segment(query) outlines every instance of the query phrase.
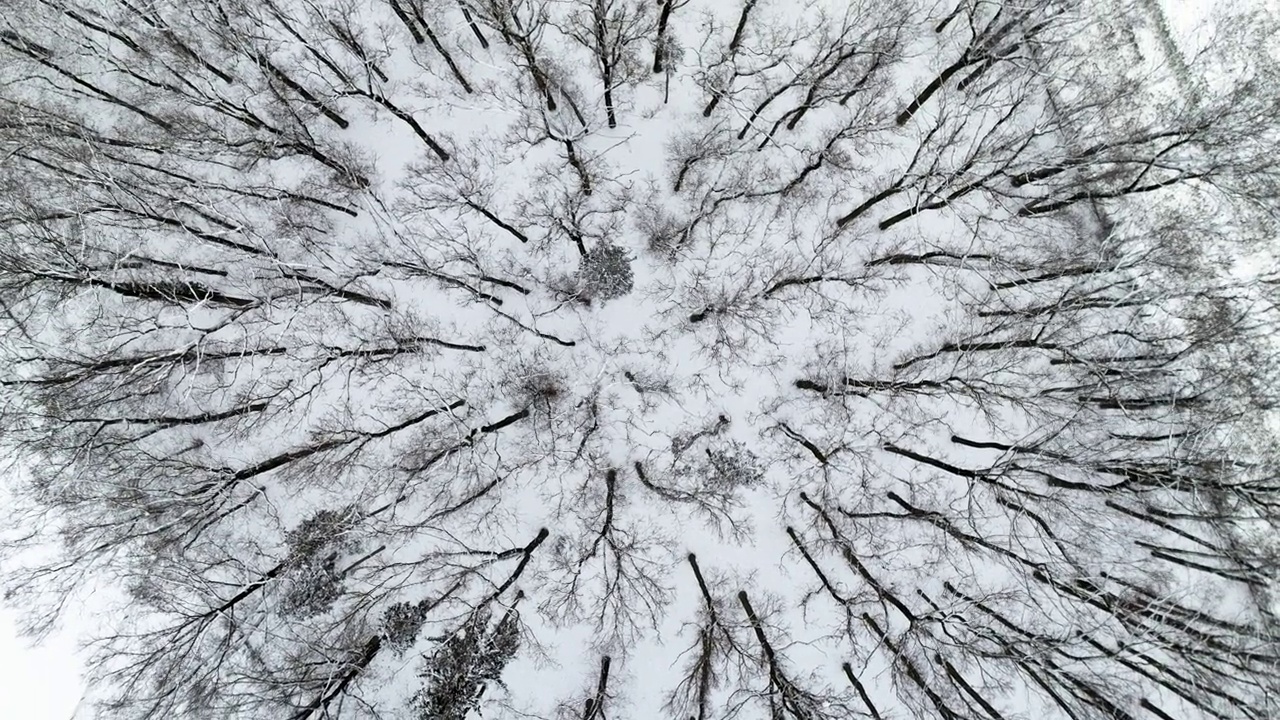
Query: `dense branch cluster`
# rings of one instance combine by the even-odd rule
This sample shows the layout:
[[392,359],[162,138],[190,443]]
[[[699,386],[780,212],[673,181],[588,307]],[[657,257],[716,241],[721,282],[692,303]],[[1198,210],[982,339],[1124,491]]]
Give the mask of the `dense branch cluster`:
[[583,257],[580,263],[578,279],[582,286],[582,292],[585,298],[596,298],[602,300],[614,299],[628,294],[634,287],[634,274],[631,268],[631,261],[625,249],[619,246],[610,244],[602,244]]
[[81,603],[100,610],[88,656],[90,698],[99,717],[120,719],[537,718],[1076,720],[1266,720],[1280,714],[1280,484],[1276,480],[1280,273],[1273,246],[1280,229],[1280,28],[1264,13],[1223,15],[1208,48],[1182,58],[1153,2],[1120,0],[16,0],[0,18],[0,453],[13,480],[0,542],[3,595],[39,637]]

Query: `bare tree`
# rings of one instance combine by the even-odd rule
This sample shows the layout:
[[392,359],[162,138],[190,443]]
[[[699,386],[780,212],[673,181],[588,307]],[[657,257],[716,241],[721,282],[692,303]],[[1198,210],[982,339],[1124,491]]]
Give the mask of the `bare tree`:
[[572,718],[1068,720],[1265,720],[1280,713],[1276,451],[1280,136],[1274,18],[1247,12],[1219,17],[1213,42],[1196,55],[1161,61],[1172,40],[1144,0],[689,2],[682,0],[219,0],[21,0],[0,18],[0,444],[9,482],[0,542],[4,597],[38,638],[88,606],[86,666],[92,712],[103,718]]

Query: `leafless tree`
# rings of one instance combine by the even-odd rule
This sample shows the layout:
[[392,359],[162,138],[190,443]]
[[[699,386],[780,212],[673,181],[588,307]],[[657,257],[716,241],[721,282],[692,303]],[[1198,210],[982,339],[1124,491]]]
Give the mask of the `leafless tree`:
[[1264,720],[1280,713],[1280,558],[1276,444],[1280,107],[1274,17],[1245,12],[1218,17],[1215,40],[1194,56],[1163,59],[1172,42],[1145,0],[828,1],[425,0],[18,0],[0,17],[0,447],[9,483],[0,538],[0,585],[32,637],[54,632],[82,605],[98,610],[85,656],[92,711],[102,718],[470,718],[881,719]]

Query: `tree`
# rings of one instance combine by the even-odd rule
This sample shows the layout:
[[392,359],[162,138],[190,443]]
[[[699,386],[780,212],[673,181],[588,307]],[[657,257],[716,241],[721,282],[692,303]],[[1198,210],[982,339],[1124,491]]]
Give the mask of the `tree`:
[[631,260],[627,255],[626,250],[616,245],[600,244],[582,258],[578,273],[578,279],[585,297],[608,300],[627,295],[634,287],[634,274],[631,269]]
[[463,720],[477,705],[488,683],[498,680],[503,668],[518,650],[519,640],[518,617],[512,607],[491,631],[486,625],[489,616],[488,609],[477,611],[454,633],[446,638],[426,664],[425,687],[414,699],[418,711],[423,718],[446,718],[450,720]]
[[1280,111],[1272,16],[1220,10],[1212,45],[1175,63],[1161,60],[1172,39],[1145,0],[905,3],[888,0],[706,3],[618,0],[307,0],[21,0],[0,19],[0,451],[12,473],[0,543],[4,596],[38,637],[80,604],[98,611],[86,656],[93,712],[104,718],[623,718],[990,718],[1262,720],[1280,713],[1276,453]]

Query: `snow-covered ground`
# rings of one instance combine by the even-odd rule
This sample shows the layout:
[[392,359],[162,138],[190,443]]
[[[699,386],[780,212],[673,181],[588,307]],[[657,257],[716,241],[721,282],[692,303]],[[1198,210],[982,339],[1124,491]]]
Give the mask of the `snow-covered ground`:
[[[652,300],[668,287],[662,283],[677,284],[655,263],[636,263],[636,293],[589,311],[567,311],[543,298],[522,305],[518,299],[503,306],[512,308],[512,323],[524,323],[547,336],[587,338],[571,347],[528,343],[529,336],[516,333],[500,335],[511,342],[510,357],[529,360],[529,364],[573,369],[573,376],[561,379],[575,397],[595,387],[601,378],[613,377],[613,384],[604,383],[599,413],[593,416],[618,449],[616,457],[601,458],[615,464],[628,463],[646,455],[657,457],[670,450],[670,424],[692,429],[701,418],[709,422],[704,438],[722,432],[728,440],[749,442],[764,424],[758,405],[763,398],[741,389],[755,380],[751,372],[726,372],[724,366],[708,359],[707,345],[719,340],[712,330],[695,332],[667,346],[669,353],[656,362],[649,351],[666,343],[661,323],[645,324],[654,307],[667,307],[676,323],[675,312],[700,299],[716,299],[715,288],[704,288],[681,276],[684,305],[665,306]],[[9,615],[0,615],[0,717],[22,720],[65,720],[79,700],[78,661],[68,641],[62,638],[39,650],[28,650],[13,635]],[[772,586],[765,589],[784,595],[794,592],[801,572],[791,573],[773,568],[773,559],[762,560],[753,547],[790,547],[790,541],[778,521],[777,497],[769,488],[753,491],[746,515],[759,522],[757,533],[741,543],[738,556],[725,554],[714,532],[668,519],[665,523],[639,521],[633,531],[639,537],[678,536],[683,547],[702,556],[704,550],[717,552],[715,563],[770,574]],[[903,330],[895,337],[887,327],[877,351],[886,355],[905,353],[955,330],[953,317],[946,314],[946,304],[936,298],[927,307],[917,295],[920,287],[933,287],[923,274],[909,285],[885,288],[875,299],[885,307],[913,307],[919,315],[904,319]],[[600,149],[609,141],[626,142],[623,130],[647,138],[647,143],[634,142],[607,157],[619,167],[635,170],[638,178],[662,174],[661,156],[670,127],[663,126],[663,114],[652,120],[628,120],[614,138],[606,130],[583,145]],[[566,693],[583,684],[583,677],[593,677],[599,659],[594,655],[566,661],[556,670],[527,659],[518,662],[526,680],[524,690],[548,689],[559,684]],[[628,383],[618,379],[636,368],[661,369],[692,390],[684,402],[658,401],[667,404],[655,413],[633,394]],[[815,377],[827,370],[814,361],[815,352],[804,356],[807,326],[769,329],[779,338],[778,352],[784,356],[770,367],[785,368],[786,381],[808,372]],[[1204,35],[1198,28],[1211,3],[1206,2],[1166,4],[1170,26],[1187,48],[1196,48]],[[694,616],[700,606],[700,598],[692,592],[681,595],[668,607],[667,621],[660,629],[668,652],[672,636],[682,643],[691,638],[679,620]],[[652,638],[633,647],[627,667],[616,672],[635,677],[654,668],[670,668],[672,653],[659,654]],[[524,545],[543,518],[527,517],[496,517],[489,520],[502,531],[503,547]],[[363,136],[363,147],[382,156],[384,177],[394,177],[400,158],[395,145],[373,137],[379,130],[370,123]],[[872,364],[877,360],[861,347],[839,347],[848,340],[834,335],[822,338],[824,349],[848,362],[846,368]],[[480,169],[492,181],[514,182],[512,176],[533,166],[536,159],[525,158],[495,158],[492,166]],[[778,407],[777,417],[790,417],[830,430],[832,420],[800,402]],[[562,648],[589,647],[604,641],[591,635],[588,622],[556,636]],[[787,648],[792,660],[822,658],[822,638],[804,638],[804,627],[793,627],[799,644],[812,646]],[[938,420],[962,426],[965,421],[947,417],[925,399],[906,411],[899,407],[887,409],[882,417],[893,418],[895,413],[938,411]],[[653,87],[631,100],[638,115],[645,107],[656,112],[662,101]],[[297,525],[304,517],[287,515],[299,509],[273,509],[263,513],[284,528]],[[912,566],[907,571],[926,576],[929,559],[904,553],[899,563]],[[864,677],[882,679],[884,658],[875,654],[865,659]],[[746,270],[757,257],[734,257],[730,250],[715,261]],[[538,487],[531,485],[518,491],[527,501],[526,508],[538,508],[543,499]],[[735,422],[727,432],[711,420],[711,409],[725,412]],[[930,501],[940,504],[959,500],[947,494],[954,491],[939,488]],[[851,317],[873,312],[874,308],[851,302],[847,309]],[[481,373],[519,372],[513,361],[496,368],[482,368]],[[472,316],[460,315],[449,331],[465,331]],[[631,699],[646,707],[655,707],[654,698],[638,697],[643,691],[633,691]],[[584,492],[577,498],[588,504],[602,501],[599,492]],[[281,434],[278,451],[303,439],[301,432],[297,438]],[[464,110],[459,113],[457,134],[464,137],[468,129]],[[532,634],[550,629],[529,613]],[[402,391],[410,394],[417,389],[416,378],[407,378]],[[945,237],[951,228],[928,226],[928,233]],[[921,447],[946,440],[921,434]],[[395,672],[399,678],[414,672],[408,661]],[[891,486],[871,477],[867,486],[882,490]],[[397,549],[399,560],[419,548],[408,546]],[[499,445],[492,460],[499,467],[505,448]],[[690,566],[680,561],[672,572],[687,574]],[[356,231],[372,233],[386,228],[359,226]],[[825,617],[832,611],[815,608],[813,617]],[[607,504],[613,512],[613,487],[609,485]],[[482,125],[483,113],[477,110],[473,119],[477,126]],[[550,274],[546,266],[533,268],[541,277]],[[819,219],[795,218],[796,227]],[[850,440],[853,454],[867,450]],[[876,427],[862,430],[883,432],[898,428]],[[849,253],[870,257],[865,247]],[[1016,368],[992,368],[992,372],[1015,372]],[[558,548],[570,556],[581,548]],[[896,157],[898,150],[884,150],[884,157]],[[644,377],[632,380],[630,386],[642,386]],[[573,448],[556,448],[556,452],[571,454]],[[884,538],[870,538],[867,543],[872,546]],[[777,249],[780,258],[786,254],[780,242]],[[806,583],[813,584],[812,576],[804,575]],[[763,592],[757,602],[767,604]],[[957,234],[965,229],[957,222]],[[575,257],[570,249],[564,258]],[[359,126],[364,119],[351,120]],[[883,421],[892,427],[893,419]],[[521,683],[512,681],[515,690]]]
[[63,637],[36,648],[29,647],[17,635],[17,630],[12,612],[0,609],[0,712],[16,720],[70,720],[81,697],[80,667],[72,639]]

